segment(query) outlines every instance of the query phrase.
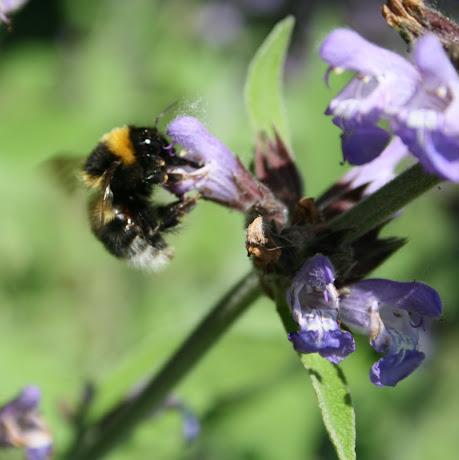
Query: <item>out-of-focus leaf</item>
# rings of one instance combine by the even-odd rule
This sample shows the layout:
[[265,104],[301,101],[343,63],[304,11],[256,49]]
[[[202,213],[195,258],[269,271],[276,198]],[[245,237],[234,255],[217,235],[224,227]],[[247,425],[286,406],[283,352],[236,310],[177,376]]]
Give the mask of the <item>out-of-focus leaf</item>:
[[264,131],[270,134],[274,125],[284,141],[290,146],[290,141],[282,91],[282,76],[286,54],[294,24],[294,18],[289,16],[277,24],[265,40],[256,53],[250,64],[245,89],[245,102],[253,125],[256,131]]

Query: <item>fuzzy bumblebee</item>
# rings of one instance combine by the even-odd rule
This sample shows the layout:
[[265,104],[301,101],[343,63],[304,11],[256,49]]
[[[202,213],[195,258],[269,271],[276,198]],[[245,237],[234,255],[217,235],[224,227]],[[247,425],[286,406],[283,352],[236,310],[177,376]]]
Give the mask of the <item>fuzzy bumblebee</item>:
[[168,205],[159,206],[152,203],[151,198],[154,187],[172,184],[180,180],[181,176],[167,173],[167,167],[171,166],[190,165],[190,162],[176,155],[174,149],[169,146],[170,142],[158,131],[157,127],[141,127],[125,126],[114,129],[102,137],[87,159],[83,168],[82,179],[86,184],[97,192],[89,205],[90,221],[93,232],[110,253],[129,262],[133,266],[150,270],[158,269],[172,258],[172,252],[163,237],[163,233],[173,230],[180,224],[181,218],[195,206],[196,198],[182,198]]

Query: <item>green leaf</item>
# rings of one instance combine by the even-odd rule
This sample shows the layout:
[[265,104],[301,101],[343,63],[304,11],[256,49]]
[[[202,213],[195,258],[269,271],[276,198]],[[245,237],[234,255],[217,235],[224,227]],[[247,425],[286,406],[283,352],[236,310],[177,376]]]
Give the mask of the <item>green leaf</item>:
[[324,422],[326,428],[340,460],[348,460],[356,458],[355,449],[355,416],[351,398],[350,390],[344,375],[340,367],[326,360],[316,353],[312,354],[302,355],[300,357],[305,367],[308,371],[318,400]]
[[290,146],[290,139],[287,120],[282,91],[283,70],[286,54],[294,24],[294,18],[289,16],[277,24],[265,40],[256,53],[250,64],[245,89],[245,102],[255,131],[264,131],[271,134],[274,125],[286,144]]

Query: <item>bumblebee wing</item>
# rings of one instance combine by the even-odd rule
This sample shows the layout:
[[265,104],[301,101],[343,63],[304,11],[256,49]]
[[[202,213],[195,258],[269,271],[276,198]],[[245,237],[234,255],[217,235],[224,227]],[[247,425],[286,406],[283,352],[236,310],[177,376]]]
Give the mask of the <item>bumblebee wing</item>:
[[59,187],[70,195],[76,191],[80,184],[80,177],[79,179],[80,172],[84,163],[84,157],[75,156],[69,153],[60,153],[43,162],[38,166],[39,170],[49,177],[51,177]]

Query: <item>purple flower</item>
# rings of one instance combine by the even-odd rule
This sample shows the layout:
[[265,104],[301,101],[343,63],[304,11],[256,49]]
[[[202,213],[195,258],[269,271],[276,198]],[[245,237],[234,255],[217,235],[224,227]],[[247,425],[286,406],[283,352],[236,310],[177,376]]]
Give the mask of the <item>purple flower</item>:
[[361,166],[354,167],[347,172],[340,181],[339,183],[348,184],[353,190],[365,184],[368,184],[364,191],[364,195],[370,195],[394,178],[395,174],[394,172],[396,167],[400,162],[408,153],[408,149],[398,137],[395,137],[378,157],[367,163]]
[[424,322],[423,317],[436,317],[440,316],[442,309],[441,301],[437,292],[425,284],[418,282],[410,282],[404,283],[380,279],[361,280],[350,287],[340,296],[340,317],[343,323],[351,330],[369,335],[371,344],[375,350],[386,355],[373,365],[370,374],[370,379],[376,386],[394,386],[400,381],[412,373],[424,359],[424,354],[420,349],[419,336],[423,329]]
[[[346,29],[337,29],[328,36],[321,47],[320,56],[331,65],[326,75],[327,81],[330,70],[339,69],[351,70],[358,73],[350,82],[330,103],[326,113],[333,116],[333,122],[343,130],[342,145],[344,159],[352,164],[361,165],[373,160],[383,151],[391,134],[397,134],[428,173],[433,173],[444,179],[459,182],[459,129],[456,122],[459,114],[459,78],[439,40],[432,34],[425,35],[415,45],[414,66],[397,54],[371,44],[354,32]],[[390,123],[390,134],[377,125],[382,119]]]
[[334,280],[334,271],[329,259],[320,254],[318,254],[306,262],[295,277],[287,294],[287,300],[291,308],[295,320],[300,326],[300,330],[289,334],[288,338],[293,344],[296,351],[300,353],[310,353],[317,352],[323,357],[334,363],[338,363],[355,350],[354,340],[351,334],[340,329],[338,323],[338,293],[333,284]]
[[237,185],[235,180],[239,167],[239,161],[229,149],[222,142],[210,135],[201,123],[197,119],[190,117],[184,117],[174,121],[169,125],[168,134],[175,142],[180,144],[187,150],[180,155],[203,166],[197,169],[190,166],[183,167],[175,166],[171,167],[170,173],[183,175],[183,179],[169,187],[177,194],[182,194],[194,189],[199,190],[206,198],[223,203],[231,203],[238,197]]
[[28,0],[0,0],[0,19],[7,24],[11,23],[10,22],[10,19],[5,15],[8,13],[13,12],[22,7]]
[[172,176],[180,179],[169,183],[167,188],[178,196],[195,189],[205,198],[243,212],[253,211],[268,216],[281,224],[285,223],[288,215],[284,205],[276,200],[268,188],[254,179],[240,161],[230,150],[227,146],[211,135],[197,119],[190,117],[185,117],[174,120],[169,126],[168,135],[185,149],[179,155],[200,166],[171,166],[167,172]]
[[329,34],[320,49],[320,56],[331,65],[326,75],[327,82],[330,70],[350,70],[358,73],[349,83],[330,103],[325,114],[333,115],[333,122],[344,131],[342,142],[344,158],[352,164],[359,165],[370,161],[379,155],[389,141],[391,135],[376,125],[383,115],[395,114],[407,101],[413,93],[420,78],[418,73],[414,67],[400,56],[370,43],[351,30],[343,29],[338,29]]
[[46,460],[51,457],[52,449],[52,443],[50,431],[46,426],[39,414],[38,408],[41,396],[41,392],[39,388],[35,386],[26,386],[17,397],[3,406],[0,410],[0,445],[8,447],[24,447],[28,460]]
[[340,323],[353,332],[370,335],[370,343],[376,351],[386,355],[371,367],[370,378],[371,382],[378,386],[393,386],[413,372],[423,360],[425,355],[420,349],[419,336],[423,329],[425,317],[439,317],[442,308],[440,298],[435,290],[419,282],[403,283],[380,279],[364,280],[337,291],[333,284],[335,275],[331,263],[325,256],[318,254],[307,261],[296,276],[287,294],[287,300],[292,309],[293,317],[300,326],[300,331],[289,334],[289,340],[293,342],[295,350],[301,353],[317,352],[322,356],[332,362],[339,362],[355,349],[353,337],[349,332],[340,329]]
[[420,39],[416,44],[414,58],[422,79],[411,99],[405,104],[403,108],[392,120],[392,129],[403,141],[408,147],[413,155],[417,157],[427,172],[436,174],[444,179],[459,182],[459,127],[457,123],[459,116],[459,78],[440,42],[434,35],[429,34]]
[[196,440],[199,435],[201,430],[201,426],[200,422],[196,416],[190,408],[181,400],[172,396],[169,396],[164,403],[163,406],[164,409],[174,409],[178,411],[182,417],[182,431],[185,439],[188,444],[190,444]]

